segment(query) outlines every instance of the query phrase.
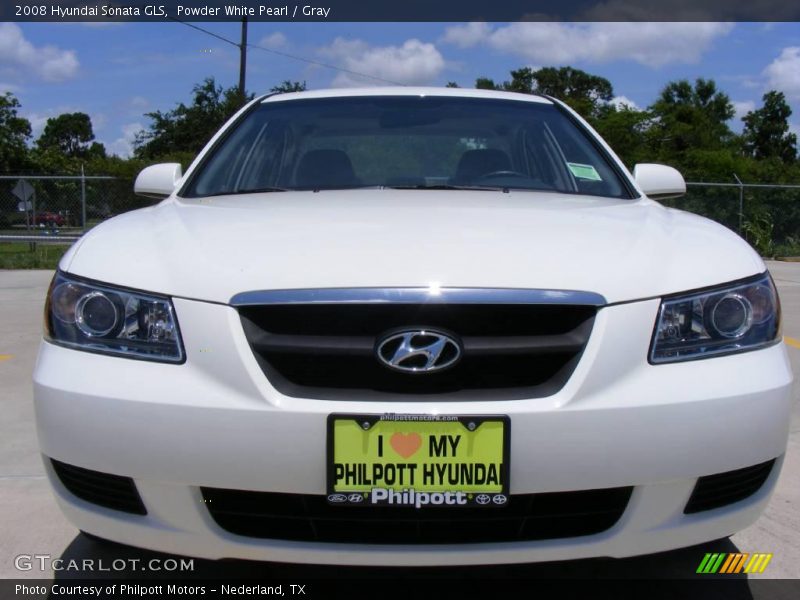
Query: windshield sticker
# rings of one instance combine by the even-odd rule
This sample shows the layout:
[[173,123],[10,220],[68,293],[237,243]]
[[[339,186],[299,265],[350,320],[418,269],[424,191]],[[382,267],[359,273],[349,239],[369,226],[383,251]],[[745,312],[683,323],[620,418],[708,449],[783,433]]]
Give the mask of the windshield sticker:
[[575,178],[593,181],[602,181],[601,177],[593,165],[574,163],[569,163],[568,161],[567,165]]

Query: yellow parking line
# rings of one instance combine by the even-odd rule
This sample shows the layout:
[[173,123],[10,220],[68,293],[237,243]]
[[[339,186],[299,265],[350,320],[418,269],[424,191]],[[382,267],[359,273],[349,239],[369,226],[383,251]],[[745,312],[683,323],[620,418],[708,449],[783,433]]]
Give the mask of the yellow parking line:
[[795,339],[790,337],[784,336],[784,342],[788,345],[795,348],[800,349],[800,340]]
[[13,358],[13,355],[9,354],[0,354],[0,362]]

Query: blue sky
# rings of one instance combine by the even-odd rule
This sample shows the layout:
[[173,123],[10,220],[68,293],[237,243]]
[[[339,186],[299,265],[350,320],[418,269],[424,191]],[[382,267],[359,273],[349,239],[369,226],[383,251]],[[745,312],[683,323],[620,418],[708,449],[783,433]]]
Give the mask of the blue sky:
[[[642,108],[652,102],[665,82],[681,78],[712,77],[736,104],[739,113],[730,126],[741,130],[740,115],[760,105],[762,93],[772,88],[784,91],[794,111],[791,119],[794,131],[800,130],[800,23],[593,23],[585,24],[563,23],[250,23],[249,43],[404,84],[444,85],[448,80],[470,87],[479,75],[502,81],[512,68],[572,65],[610,79],[617,96]],[[96,136],[112,152],[127,156],[134,133],[147,125],[146,111],[171,109],[177,101],[189,101],[191,86],[210,75],[226,87],[238,82],[238,49],[179,23],[69,24],[0,23],[0,93],[10,89],[22,102],[22,115],[30,119],[37,136],[48,118],[64,112],[81,111],[92,115]],[[377,84],[371,80],[252,48],[248,55],[248,89],[259,93],[286,79],[306,81],[310,88]],[[239,39],[238,23],[204,23],[199,25],[230,39]]]

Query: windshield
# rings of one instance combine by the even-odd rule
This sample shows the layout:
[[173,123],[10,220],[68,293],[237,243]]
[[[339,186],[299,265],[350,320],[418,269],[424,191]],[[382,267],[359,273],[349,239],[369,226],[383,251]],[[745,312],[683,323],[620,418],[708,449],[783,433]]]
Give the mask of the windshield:
[[185,198],[264,191],[344,189],[364,187],[540,190],[628,198],[632,196],[605,155],[573,121],[552,104],[510,100],[433,96],[369,96],[294,100],[262,103],[243,117],[200,165],[183,191]]

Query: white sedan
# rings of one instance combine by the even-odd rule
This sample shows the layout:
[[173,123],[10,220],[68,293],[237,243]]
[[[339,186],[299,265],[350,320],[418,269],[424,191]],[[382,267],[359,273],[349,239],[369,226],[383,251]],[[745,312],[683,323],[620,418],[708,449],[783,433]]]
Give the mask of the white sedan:
[[588,124],[562,103],[547,97],[462,89],[376,88],[265,95],[248,104],[221,129],[183,175],[179,164],[149,166],[136,179],[136,192],[164,199],[152,207],[120,215],[91,230],[63,257],[48,294],[45,331],[33,379],[39,439],[50,483],[66,516],[81,530],[108,540],[183,555],[325,564],[432,565],[511,563],[653,553],[725,537],[753,523],[764,510],[779,475],[787,443],[792,375],[781,340],[779,297],[762,260],[742,239],[717,223],[657,203],[686,191],[681,174],[665,165],[639,164],[631,174]]

